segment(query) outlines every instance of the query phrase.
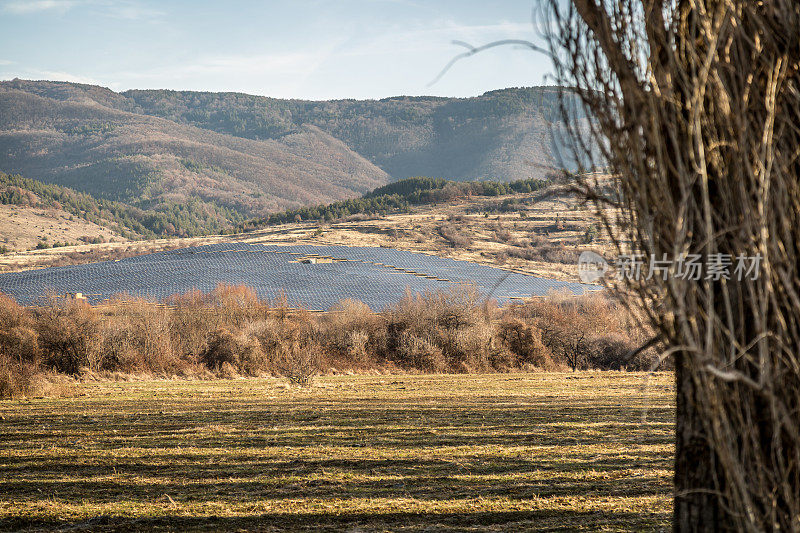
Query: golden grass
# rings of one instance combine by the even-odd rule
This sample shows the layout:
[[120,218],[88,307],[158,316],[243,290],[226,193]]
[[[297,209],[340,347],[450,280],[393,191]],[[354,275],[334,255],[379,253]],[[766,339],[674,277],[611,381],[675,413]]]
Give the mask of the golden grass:
[[69,528],[110,531],[263,530],[439,531],[444,530],[648,530],[670,527],[674,393],[670,374],[573,373],[416,376],[332,376],[319,378],[312,388],[288,388],[279,379],[83,383],[83,397],[0,402],[0,530]]
[[43,240],[51,245],[55,242],[79,243],[81,237],[87,236],[92,237],[102,236],[106,240],[114,239],[120,241],[126,240],[108,228],[98,225],[59,209],[0,204],[0,244],[13,251],[21,251],[30,250]]

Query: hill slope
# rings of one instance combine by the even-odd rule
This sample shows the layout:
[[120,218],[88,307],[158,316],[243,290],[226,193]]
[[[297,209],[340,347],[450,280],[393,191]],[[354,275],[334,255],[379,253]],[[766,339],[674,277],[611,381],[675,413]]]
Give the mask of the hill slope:
[[472,98],[399,97],[373,101],[340,100],[320,102],[276,99],[242,94],[135,90],[118,93],[102,87],[62,82],[14,80],[0,83],[0,170],[91,194],[96,200],[115,200],[149,213],[159,213],[159,223],[147,228],[155,234],[174,234],[154,226],[192,227],[189,236],[232,227],[249,218],[262,217],[282,210],[352,198],[390,182],[412,176],[430,176],[464,180],[482,178],[510,181],[542,177],[560,165],[557,154],[564,152],[550,133],[560,129],[557,109],[558,89],[553,87],[507,89]]
[[88,192],[97,197],[123,201],[143,207],[185,202],[194,197],[212,206],[222,206],[247,215],[263,214],[283,208],[352,197],[389,181],[388,175],[335,138],[310,124],[279,139],[255,140],[229,135],[126,110],[125,97],[99,88],[49,82],[8,82],[0,84],[0,169]]
[[[558,89],[551,87],[495,90],[475,98],[399,97],[373,101],[339,100],[322,102],[278,99],[232,93],[212,93],[181,91],[128,91],[121,94],[130,99],[141,112],[208,129],[253,139],[276,139],[297,131],[304,125],[312,124],[342,140],[351,148],[382,168],[395,179],[424,175],[460,179],[492,178],[507,181],[543,176],[551,166],[561,167],[550,131],[558,126]],[[118,105],[131,106],[127,101]]]

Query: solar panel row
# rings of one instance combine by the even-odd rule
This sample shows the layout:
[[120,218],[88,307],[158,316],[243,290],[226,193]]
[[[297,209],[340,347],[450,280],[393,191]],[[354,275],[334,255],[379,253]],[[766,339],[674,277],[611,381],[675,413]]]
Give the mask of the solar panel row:
[[[147,298],[158,299],[196,289],[206,292],[213,290],[219,283],[242,284],[252,287],[260,297],[274,299],[285,293],[290,305],[312,309],[326,309],[345,298],[358,298],[377,311],[396,303],[408,290],[417,293],[447,288],[453,283],[471,283],[482,295],[494,297],[502,303],[513,298],[543,295],[552,290],[566,289],[578,295],[598,287],[529,276],[468,262],[385,248],[299,245],[283,246],[236,243],[223,243],[156,253],[113,261],[0,274],[0,292],[11,295],[21,303],[29,304],[41,301],[48,292],[59,294],[82,292],[94,303],[121,293]],[[296,260],[302,256],[329,257],[338,261],[323,263],[301,263]]]

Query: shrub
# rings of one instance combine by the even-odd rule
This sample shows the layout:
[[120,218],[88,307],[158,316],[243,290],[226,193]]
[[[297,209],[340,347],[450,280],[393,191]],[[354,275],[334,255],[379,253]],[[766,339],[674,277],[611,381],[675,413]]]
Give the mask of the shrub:
[[160,375],[169,375],[175,373],[185,366],[184,362],[191,362],[193,358],[185,358],[182,362],[174,347],[171,329],[170,311],[152,302],[140,299],[116,298],[114,302],[113,320],[106,321],[103,330],[103,345],[98,367],[104,370],[115,370],[129,372],[148,372]]
[[206,347],[200,355],[200,361],[212,371],[221,372],[228,377],[236,373],[256,376],[268,370],[264,354],[255,336],[246,332],[232,333],[226,330],[217,330],[211,334]]
[[276,360],[278,372],[294,384],[304,386],[310,385],[314,376],[320,371],[320,346],[313,342],[311,337],[299,337],[287,339],[279,344]]
[[556,370],[564,367],[647,370],[657,361],[652,348],[629,360],[627,356],[650,337],[630,313],[604,295],[580,297],[557,293],[498,311],[491,302],[484,301],[472,285],[454,285],[448,290],[422,294],[407,293],[402,300],[383,313],[373,313],[364,303],[346,299],[321,316],[289,309],[282,298],[272,308],[261,302],[249,288],[221,286],[208,294],[193,292],[170,298],[168,306],[120,295],[99,311],[83,302],[52,300],[48,306],[29,310],[0,295],[0,355],[3,359],[3,390],[8,394],[29,389],[24,367],[35,377],[47,369],[74,376],[86,369],[97,371],[145,372],[164,376],[193,374],[202,369],[222,376],[280,374],[297,383],[308,384],[324,365],[365,369],[384,364],[427,372],[506,371],[518,367]]
[[26,362],[34,362],[37,358],[39,350],[38,341],[38,335],[35,329],[35,322],[31,313],[20,306],[12,299],[0,293],[0,353],[19,363]]
[[[424,345],[413,339],[423,339],[442,353],[450,370],[465,371],[472,369],[484,370],[491,366],[490,357],[492,353],[490,325],[492,310],[481,302],[480,295],[474,287],[469,285],[458,285],[449,290],[415,295],[409,293],[387,313],[387,349],[389,357],[407,367],[414,364],[405,358],[414,353],[414,361],[420,360],[417,351]],[[412,347],[405,346],[406,341],[414,343]],[[432,353],[429,357],[438,358],[438,353]]]
[[214,314],[205,305],[206,295],[196,290],[180,295],[176,295],[168,298],[165,302],[173,307],[169,315],[169,328],[171,344],[177,356],[184,360],[193,360],[204,350],[210,333],[222,327]]
[[239,347],[231,333],[225,330],[218,330],[213,332],[207,342],[207,346],[200,355],[200,361],[204,364],[211,370],[220,370],[224,363],[235,364],[238,366],[239,358]]
[[27,396],[31,393],[34,370],[32,366],[23,364],[8,357],[0,355],[0,399],[12,399]]
[[321,341],[328,347],[332,355],[348,360],[353,360],[360,364],[367,364],[375,360],[377,352],[381,352],[385,339],[380,333],[385,327],[381,316],[371,311],[367,305],[357,300],[345,299],[330,308],[329,313],[318,321],[320,328]]
[[448,368],[448,363],[441,349],[428,338],[420,337],[407,330],[402,332],[397,340],[396,351],[398,362],[406,368],[416,369],[432,373],[445,372]]
[[503,227],[498,223],[494,229],[496,239],[500,242],[509,242],[512,238],[511,234],[507,229]]
[[526,363],[543,370],[555,370],[556,366],[553,360],[552,352],[542,343],[541,330],[516,317],[505,317],[499,325],[499,336],[504,345],[517,356],[519,363]]
[[447,223],[438,227],[438,231],[441,237],[443,237],[453,248],[464,248],[468,247],[472,244],[472,240],[461,232],[454,224]]
[[85,369],[95,370],[99,369],[98,361],[100,353],[100,323],[95,310],[86,303],[78,301],[53,302],[48,306],[38,311],[37,329],[39,345],[46,367],[68,375],[77,375]]

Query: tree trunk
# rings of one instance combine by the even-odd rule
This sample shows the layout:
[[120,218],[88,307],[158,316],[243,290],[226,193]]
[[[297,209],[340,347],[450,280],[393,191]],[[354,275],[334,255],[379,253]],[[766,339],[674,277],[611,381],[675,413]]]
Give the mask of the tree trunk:
[[733,526],[726,519],[727,515],[721,507],[721,499],[716,495],[715,478],[721,474],[715,471],[714,454],[698,416],[695,387],[691,374],[687,369],[683,354],[676,354],[675,365],[677,398],[676,407],[676,432],[674,474],[673,527],[675,532],[705,532],[733,530]]

